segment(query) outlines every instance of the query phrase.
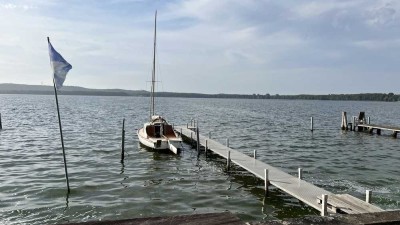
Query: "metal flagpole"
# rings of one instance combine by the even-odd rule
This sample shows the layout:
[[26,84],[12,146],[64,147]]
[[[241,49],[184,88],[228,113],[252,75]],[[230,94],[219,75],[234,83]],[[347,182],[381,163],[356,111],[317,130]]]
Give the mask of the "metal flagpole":
[[[65,153],[64,143],[63,141],[63,137],[61,121],[59,109],[58,99],[56,86],[54,78],[54,73],[53,76],[53,83],[55,96],[57,108],[58,117],[60,133],[61,140],[62,146],[63,156],[65,172],[67,184],[67,189],[69,194],[70,193],[69,178],[68,179],[67,165]],[[47,37],[48,42],[50,45],[49,37]],[[52,64],[51,60],[50,61]]]

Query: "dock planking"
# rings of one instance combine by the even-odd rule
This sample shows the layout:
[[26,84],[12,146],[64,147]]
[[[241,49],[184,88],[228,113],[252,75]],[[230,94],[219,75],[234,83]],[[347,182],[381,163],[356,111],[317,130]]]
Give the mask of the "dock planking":
[[[332,193],[291,175],[279,169],[240,152],[211,139],[199,134],[199,141],[202,146],[205,146],[207,140],[207,151],[211,151],[220,156],[227,159],[229,158],[231,163],[233,163],[243,168],[257,177],[265,181],[267,179],[271,185],[276,187],[310,206],[319,211],[323,212],[324,211],[320,200],[322,195],[328,195],[327,210],[331,213],[339,213],[355,214],[362,213],[381,212],[383,210],[371,204],[364,202],[349,195],[336,195]],[[185,126],[177,126],[176,131],[191,141],[191,143],[196,136],[193,127]],[[268,170],[267,178],[265,174],[266,170]]]

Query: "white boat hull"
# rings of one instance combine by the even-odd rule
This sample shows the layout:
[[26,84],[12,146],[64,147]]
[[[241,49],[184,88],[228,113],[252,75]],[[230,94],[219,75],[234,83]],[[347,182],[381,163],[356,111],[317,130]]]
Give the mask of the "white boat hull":
[[168,138],[164,137],[158,138],[148,138],[144,131],[143,132],[143,128],[140,128],[137,133],[139,140],[140,143],[145,146],[152,149],[157,150],[171,150],[174,154],[178,154],[180,149],[181,149],[182,143],[181,145],[182,141],[181,138]]

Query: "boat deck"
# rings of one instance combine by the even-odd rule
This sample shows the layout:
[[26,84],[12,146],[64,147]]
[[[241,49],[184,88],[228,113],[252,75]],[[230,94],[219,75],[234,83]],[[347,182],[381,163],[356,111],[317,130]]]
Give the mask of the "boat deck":
[[[268,179],[270,184],[303,202],[319,211],[322,211],[322,207],[320,199],[323,194],[328,195],[328,212],[335,213],[341,212],[351,214],[375,212],[381,212],[383,210],[375,206],[348,195],[344,197],[341,195],[336,195],[332,193],[291,175],[281,170],[242,153],[226,146],[216,141],[199,134],[200,144],[205,147],[207,142],[207,151],[211,151],[220,156],[227,159],[229,151],[231,162],[243,168],[257,177],[265,181],[265,169],[268,169]],[[190,127],[184,126],[177,126],[175,128],[177,132],[191,141],[195,141],[196,133]]]

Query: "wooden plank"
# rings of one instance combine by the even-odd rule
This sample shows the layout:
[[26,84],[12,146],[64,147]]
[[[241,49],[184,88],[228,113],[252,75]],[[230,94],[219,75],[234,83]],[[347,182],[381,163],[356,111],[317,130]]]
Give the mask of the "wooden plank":
[[355,208],[356,207],[362,207],[359,209],[365,210],[365,212],[363,211],[363,213],[384,212],[382,211],[385,211],[376,206],[368,203],[362,200],[348,194],[337,194],[336,197],[349,204],[353,204]]
[[[243,168],[257,177],[263,180],[266,178],[264,172],[266,168],[269,172],[268,176],[269,182],[276,187],[319,211],[323,210],[318,200],[323,194],[328,194],[328,205],[329,203],[329,198],[334,195],[334,194],[298,178],[293,176],[274,167],[258,160],[253,157],[248,156],[236,150],[230,148],[214,140],[206,138],[202,135],[199,135],[201,145],[205,146],[206,140],[208,149],[212,151],[216,154],[226,159],[229,151],[230,151],[230,158],[231,162]],[[331,198],[331,212],[337,212],[336,207],[340,207],[347,211],[347,213],[355,212],[359,213],[359,212],[369,211],[365,208],[364,210],[365,204],[358,205],[356,207],[336,197]],[[177,132],[182,128],[182,135],[189,138],[194,136],[193,131],[184,127],[177,128]]]
[[[380,212],[385,211],[371,204],[365,202],[359,199],[347,194],[338,194],[336,195],[332,195],[328,196],[328,208],[329,208],[331,212],[338,213],[343,212],[349,214],[358,214],[365,213]],[[318,201],[320,204],[323,200],[319,197],[318,196]]]

